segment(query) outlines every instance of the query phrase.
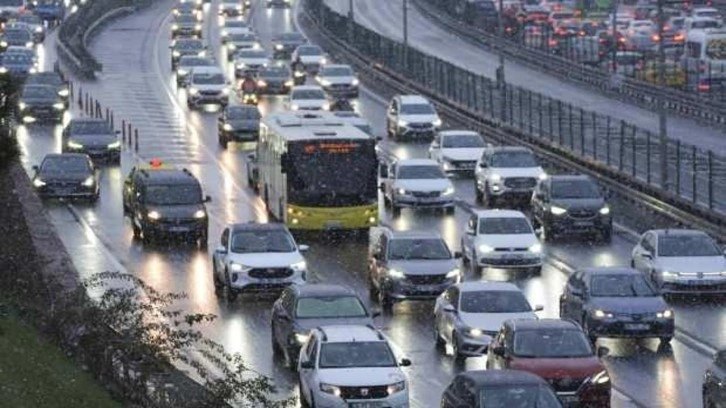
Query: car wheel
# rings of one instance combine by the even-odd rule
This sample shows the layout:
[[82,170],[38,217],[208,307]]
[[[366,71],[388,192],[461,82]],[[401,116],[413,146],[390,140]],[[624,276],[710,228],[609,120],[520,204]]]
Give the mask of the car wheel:
[[219,134],[218,138],[219,142],[219,144],[223,149],[227,149],[228,145],[228,140],[223,134]]
[[541,228],[543,233],[545,243],[546,242],[552,242],[555,240],[556,236],[554,232],[550,227],[543,224]]
[[223,288],[223,284],[220,280],[218,274],[216,264],[213,260],[213,284],[215,288],[215,294],[217,294],[218,295]]
[[470,260],[469,259],[470,264],[471,272],[475,274],[480,273],[481,269],[478,265],[478,255],[477,255],[475,250],[472,250],[472,256]]
[[702,396],[703,402],[703,408],[716,408],[715,402],[711,399],[711,397],[707,392],[707,390],[703,389],[702,392],[703,398]]
[[466,358],[461,352],[459,344],[459,340],[457,338],[456,332],[452,332],[452,339],[453,357],[455,361],[459,363],[463,362]]
[[631,268],[635,268],[635,263],[633,259],[631,259],[630,264]]
[[477,204],[481,204],[483,203],[483,199],[484,197],[482,191],[479,189],[478,184],[475,187],[475,199]]
[[153,234],[149,232],[148,234],[146,231],[142,231],[142,237],[144,244],[149,244],[153,243],[154,239]]
[[199,235],[198,239],[199,243],[199,248],[202,250],[206,250],[208,247],[208,236],[207,232],[204,232]]
[[235,301],[237,297],[237,293],[235,293],[231,286],[231,281],[228,273],[226,273],[225,278],[225,297],[228,302],[233,302]]
[[142,232],[140,228],[135,224],[133,219],[132,218],[132,223],[133,237],[136,239],[140,238],[142,234]]
[[441,336],[437,328],[436,329],[436,324],[434,321],[434,338],[435,348],[436,350],[441,352],[445,352],[445,348],[446,342]]

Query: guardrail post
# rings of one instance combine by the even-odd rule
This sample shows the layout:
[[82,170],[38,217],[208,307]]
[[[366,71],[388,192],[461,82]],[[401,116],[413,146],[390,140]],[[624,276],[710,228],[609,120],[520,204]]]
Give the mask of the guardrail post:
[[708,208],[713,210],[713,204],[714,200],[713,193],[713,152],[710,150],[708,150],[707,155],[707,166],[708,198]]
[[579,111],[580,121],[580,151],[582,156],[584,157],[585,155],[585,115],[584,111],[581,107]]
[[697,150],[695,146],[692,146],[692,202],[696,204],[698,198],[697,193]]
[[102,108],[98,100],[96,100],[96,106],[95,104],[96,110],[96,117],[98,118],[102,118]]
[[597,132],[597,114],[593,111],[592,113],[591,111],[592,121],[592,138],[593,144],[592,142],[593,158],[598,161],[598,136],[599,136]]
[[559,141],[559,145],[562,146],[564,141],[564,136],[562,130],[562,114],[563,116],[562,102],[561,100],[557,100],[558,110],[558,125],[557,129]]
[[110,116],[110,122],[111,128],[115,129],[114,118],[114,114],[112,110],[111,109]]
[[651,140],[651,132],[646,132],[646,179],[648,184],[652,183],[651,182],[651,159],[650,155],[651,149],[650,150]]
[[529,132],[530,134],[534,134],[533,127],[534,127],[533,122],[534,118],[533,99],[533,93],[532,91],[528,91],[528,105],[529,121],[528,119],[529,125]]
[[548,111],[549,125],[548,129],[549,135],[549,141],[553,141],[554,137],[554,133],[553,126],[554,128],[553,117],[553,109],[552,102],[553,102],[551,97],[548,97]]
[[129,123],[127,123],[128,141],[128,144],[130,148],[132,144],[132,125],[129,121]]
[[681,194],[680,184],[681,174],[681,144],[680,139],[676,139],[676,169],[675,188],[676,194],[679,198]]
[[88,93],[85,93],[85,100],[83,108],[82,106],[82,111],[87,114],[88,113],[89,97]]
[[138,128],[134,129],[134,148],[135,152],[138,152],[139,148],[139,139]]
[[122,119],[121,129],[122,135],[122,143],[125,144],[126,144],[126,123],[124,119]]
[[520,88],[518,92],[519,108],[519,125],[520,129],[525,129],[523,118],[524,105],[523,98],[523,92],[524,90]]
[[607,120],[606,124],[607,128],[606,135],[606,162],[607,166],[610,166],[611,162],[611,122],[612,118],[610,116],[606,116]]
[[624,154],[625,136],[625,132],[627,124],[623,121],[621,121],[620,132],[619,158],[619,161],[618,168],[621,172],[623,169]]
[[635,179],[637,175],[637,165],[636,167],[637,159],[637,140],[636,136],[637,128],[633,125],[632,132],[632,142],[631,140],[632,152],[631,174]]
[[572,104],[567,104],[568,106],[569,114],[568,112],[569,118],[569,146],[571,151],[574,151],[574,144],[573,123],[573,108]]
[[105,110],[105,117],[106,121],[110,123],[110,111],[108,107]]
[[83,94],[82,87],[79,88],[78,97],[78,105],[80,110],[83,110]]

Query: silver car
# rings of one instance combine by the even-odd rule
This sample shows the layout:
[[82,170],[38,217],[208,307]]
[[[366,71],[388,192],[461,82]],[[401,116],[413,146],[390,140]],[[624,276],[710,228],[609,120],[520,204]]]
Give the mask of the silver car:
[[340,65],[339,64],[322,66],[316,78],[317,82],[327,93],[333,97],[338,97],[357,98],[359,94],[359,81],[353,69],[348,65]]

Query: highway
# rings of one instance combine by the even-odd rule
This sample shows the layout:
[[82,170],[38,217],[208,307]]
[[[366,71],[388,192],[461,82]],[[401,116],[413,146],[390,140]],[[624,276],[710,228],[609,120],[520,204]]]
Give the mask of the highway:
[[[248,147],[231,144],[226,152],[217,143],[215,112],[188,111],[183,90],[177,90],[169,64],[169,12],[173,3],[165,0],[142,12],[112,23],[92,43],[91,50],[105,68],[98,81],[74,84],[113,111],[117,126],[123,118],[139,128],[139,152],[124,151],[121,167],[101,169],[101,197],[96,205],[48,203],[48,212],[82,277],[106,270],[128,271],[160,290],[187,293],[189,298],[181,304],[186,310],[216,314],[220,318],[208,327],[206,334],[233,352],[239,352],[253,369],[273,377],[284,393],[296,393],[297,377],[272,358],[269,327],[270,307],[274,298],[245,296],[230,304],[215,295],[211,275],[210,253],[193,248],[174,246],[146,246],[133,240],[130,224],[122,217],[121,190],[123,179],[134,163],[157,157],[194,172],[213,201],[208,206],[210,214],[210,250],[216,247],[224,224],[253,220],[266,222],[266,212],[261,202],[247,186],[244,161]],[[712,348],[726,345],[726,313],[715,304],[675,304],[674,308],[679,332],[670,349],[658,350],[656,341],[599,341],[612,351],[604,360],[614,380],[613,407],[700,407],[700,382]],[[406,370],[410,380],[412,407],[433,407],[455,372],[466,369],[484,369],[484,358],[470,358],[463,367],[455,364],[450,356],[442,356],[435,350],[433,341],[431,303],[406,303],[396,306],[393,315],[378,318],[377,323],[413,365]],[[628,265],[634,236],[620,229],[610,245],[594,245],[573,241],[545,245],[549,256],[541,277],[519,276],[501,271],[485,272],[483,276],[467,275],[467,279],[512,280],[522,288],[532,304],[545,305],[541,317],[558,317],[558,296],[571,269],[595,265]],[[312,246],[306,256],[313,280],[349,285],[367,300],[366,271],[367,245],[358,242],[322,241],[301,242]],[[404,210],[399,218],[384,217],[395,229],[432,229],[440,231],[453,249],[457,249],[466,213],[460,206],[454,215]],[[60,128],[34,126],[18,129],[26,169],[39,162],[45,153],[59,151]],[[295,21],[293,11],[254,6],[252,20],[266,47],[273,34],[294,29]],[[359,110],[373,123],[377,134],[383,134],[383,117],[388,96],[362,91]],[[220,50],[215,2],[205,7],[205,37],[219,61],[226,61]],[[436,45],[437,29],[420,22],[411,26],[414,41]],[[399,145],[385,141],[390,151],[399,157],[424,157],[426,145]],[[459,200],[474,205],[472,179],[455,180]],[[49,36],[45,48],[44,68],[52,68],[54,36]],[[394,6],[380,13],[380,26],[401,27],[385,19],[393,18]],[[261,108],[263,113],[279,108],[282,98],[266,99]],[[559,84],[539,74],[541,85],[558,90]],[[472,65],[483,51],[469,48]],[[612,106],[605,98],[593,97],[597,104]],[[362,5],[359,16],[366,14],[365,0],[355,0]],[[451,60],[470,59],[456,53]]]

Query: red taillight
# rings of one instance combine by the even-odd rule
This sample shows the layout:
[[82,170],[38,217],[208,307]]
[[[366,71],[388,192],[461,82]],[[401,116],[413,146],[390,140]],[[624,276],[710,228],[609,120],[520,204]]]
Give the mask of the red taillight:
[[679,33],[674,36],[673,39],[676,42],[681,42],[685,40],[685,36],[684,35]]
[[655,33],[652,37],[652,40],[655,42],[659,42],[660,40],[660,36],[656,34]]
[[698,86],[698,91],[702,92],[706,92],[710,90],[710,86],[709,84],[701,83]]
[[557,44],[557,40],[551,39],[548,42],[549,46],[552,47],[556,46]]

